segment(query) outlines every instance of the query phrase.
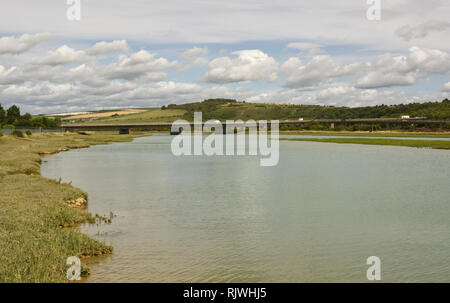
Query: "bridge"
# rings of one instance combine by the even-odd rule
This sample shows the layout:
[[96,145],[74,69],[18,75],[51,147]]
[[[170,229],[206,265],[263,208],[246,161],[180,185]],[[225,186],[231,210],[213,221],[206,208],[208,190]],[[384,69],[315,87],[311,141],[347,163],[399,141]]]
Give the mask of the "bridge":
[[[299,126],[311,123],[316,123],[329,124],[331,129],[337,124],[355,124],[359,123],[364,124],[383,124],[387,126],[400,123],[403,124],[424,124],[431,125],[442,128],[442,126],[450,122],[450,120],[429,120],[421,118],[366,118],[362,119],[323,119],[301,120],[287,120],[279,121],[279,126]],[[153,123],[135,123],[113,124],[63,124],[62,128],[71,131],[113,131],[118,130],[120,134],[129,134],[131,129],[140,130],[171,131],[172,122],[155,122]],[[231,127],[242,127],[243,123],[233,123]],[[225,132],[226,126],[225,122],[221,121],[220,121]],[[193,129],[195,124],[194,122],[189,122],[191,129]],[[266,125],[270,129],[271,124],[269,119]],[[257,121],[257,126],[259,130],[259,125]],[[204,121],[201,126],[205,125]]]

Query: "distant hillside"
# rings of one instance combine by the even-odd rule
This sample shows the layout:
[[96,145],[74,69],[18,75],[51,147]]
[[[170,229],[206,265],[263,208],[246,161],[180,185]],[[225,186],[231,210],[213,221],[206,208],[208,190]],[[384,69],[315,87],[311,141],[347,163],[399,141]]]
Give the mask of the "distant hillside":
[[450,119],[450,100],[446,99],[441,102],[413,103],[409,104],[389,105],[383,105],[351,108],[349,107],[341,107],[314,105],[295,105],[252,103],[239,102],[234,100],[226,99],[211,99],[200,102],[178,105],[170,105],[161,109],[182,109],[186,111],[184,118],[189,120],[193,120],[193,112],[203,112],[203,120],[210,119],[217,119],[221,120],[230,119],[241,119],[245,120],[252,119],[257,120],[261,119],[290,120],[296,120],[301,117],[305,119],[337,119],[360,118],[390,118],[399,117],[402,115],[408,115],[412,117],[425,117],[428,119]]
[[305,119],[338,119],[361,118],[397,118],[403,115],[408,115],[411,117],[425,117],[428,119],[441,119],[450,120],[450,100],[446,99],[440,102],[417,103],[393,105],[383,105],[351,108],[349,107],[341,107],[314,105],[295,105],[281,104],[247,103],[244,101],[238,101],[230,99],[209,99],[202,102],[189,103],[178,105],[173,104],[159,108],[148,109],[142,112],[124,115],[119,112],[112,112],[110,116],[98,115],[96,119],[81,120],[77,119],[69,122],[100,123],[135,123],[158,122],[171,122],[178,119],[193,120],[194,112],[203,112],[203,121],[210,119],[224,120],[228,119],[235,120],[239,119],[246,120],[252,119],[257,120],[298,120],[300,117]]

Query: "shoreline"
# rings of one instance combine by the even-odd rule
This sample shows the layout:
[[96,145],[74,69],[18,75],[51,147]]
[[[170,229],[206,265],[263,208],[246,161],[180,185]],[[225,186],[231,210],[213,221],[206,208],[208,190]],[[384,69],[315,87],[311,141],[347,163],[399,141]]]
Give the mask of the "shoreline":
[[305,135],[328,136],[349,136],[372,137],[411,137],[446,138],[450,138],[450,132],[422,132],[388,131],[375,131],[371,132],[367,131],[279,131],[280,134],[287,135]]
[[[67,183],[46,178],[41,175],[40,166],[44,157],[72,149],[89,147],[95,145],[125,142],[130,142],[139,137],[151,135],[151,133],[138,133],[127,135],[120,135],[107,132],[94,132],[88,135],[76,133],[38,134],[23,138],[8,136],[0,136],[0,150],[2,157],[0,164],[0,282],[67,282],[66,271],[68,267],[65,263],[69,256],[87,257],[110,254],[113,248],[83,233],[79,229],[73,228],[85,223],[92,223],[107,220],[103,217],[94,215],[85,210],[87,204],[88,196],[86,192]],[[82,265],[82,276],[89,276],[89,268]]]
[[362,137],[360,138],[280,138],[279,141],[289,141],[312,142],[326,143],[349,144],[376,145],[381,146],[398,146],[418,148],[425,148],[446,150],[450,150],[450,140],[428,140],[398,139],[372,138],[366,138]]
[[[120,135],[105,131],[86,134],[76,133],[38,134],[23,138],[8,136],[0,136],[0,151],[3,157],[0,162],[0,282],[68,282],[65,276],[68,267],[65,263],[68,256],[86,257],[108,255],[112,253],[113,248],[83,233],[78,229],[65,227],[75,227],[96,219],[94,215],[85,210],[88,198],[87,193],[69,184],[42,177],[40,170],[44,157],[72,149],[85,148],[96,145],[125,142],[130,142],[139,137],[150,136],[154,132],[138,132],[127,135]],[[428,140],[372,139],[363,137],[359,138],[279,138],[288,141],[305,141],[338,143],[389,145],[450,149],[450,141]],[[89,268],[85,266],[81,268],[85,278],[89,275]],[[79,202],[82,197],[86,202]],[[83,277],[82,282],[87,282]]]

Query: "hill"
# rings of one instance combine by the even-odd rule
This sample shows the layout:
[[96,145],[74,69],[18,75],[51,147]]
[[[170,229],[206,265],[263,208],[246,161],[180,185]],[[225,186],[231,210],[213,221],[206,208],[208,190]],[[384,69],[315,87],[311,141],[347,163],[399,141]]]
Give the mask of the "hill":
[[[382,105],[362,107],[341,107],[314,105],[275,104],[259,103],[248,103],[244,101],[238,101],[230,99],[209,99],[202,102],[190,103],[178,105],[172,104],[159,108],[155,108],[136,113],[124,115],[113,113],[109,116],[98,117],[84,123],[133,123],[156,122],[171,122],[178,119],[193,120],[194,112],[202,112],[204,121],[211,119],[226,120],[228,119],[235,120],[239,119],[246,120],[252,119],[257,120],[298,120],[300,117],[306,119],[338,119],[361,118],[398,118],[403,115],[408,115],[411,117],[424,117],[428,119],[439,119],[450,120],[450,100],[446,99],[440,102],[417,103],[393,105]],[[69,121],[74,122],[84,122],[79,120],[72,120],[69,116]]]

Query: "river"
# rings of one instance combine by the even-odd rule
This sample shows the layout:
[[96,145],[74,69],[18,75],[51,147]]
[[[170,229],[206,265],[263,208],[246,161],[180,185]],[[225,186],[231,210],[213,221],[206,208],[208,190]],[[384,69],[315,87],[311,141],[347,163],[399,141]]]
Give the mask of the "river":
[[117,215],[109,225],[83,225],[81,231],[114,246],[114,253],[107,257],[84,259],[92,269],[87,282],[365,282],[368,256],[378,256],[381,261],[381,279],[385,282],[450,282],[450,151],[403,147],[280,141],[280,160],[276,167],[260,167],[259,156],[173,156],[170,149],[171,137],[165,135],[137,138],[131,143],[116,143],[69,151],[47,157],[41,167],[42,176],[69,182],[89,193],[89,212]]

